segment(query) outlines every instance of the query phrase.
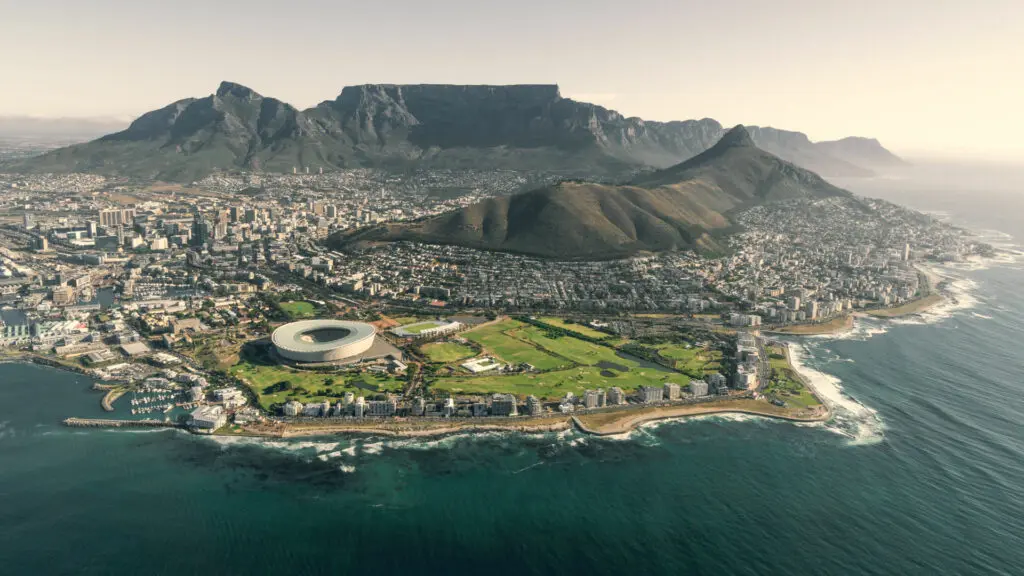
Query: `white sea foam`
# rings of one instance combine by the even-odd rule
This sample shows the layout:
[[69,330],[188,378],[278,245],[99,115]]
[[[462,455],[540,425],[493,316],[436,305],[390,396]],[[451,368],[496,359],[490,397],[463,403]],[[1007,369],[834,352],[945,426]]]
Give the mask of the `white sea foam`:
[[829,430],[849,438],[851,445],[875,444],[884,440],[884,424],[874,409],[869,408],[843,392],[840,379],[811,368],[803,363],[805,349],[799,345],[790,345],[791,360],[795,369],[808,380],[811,387],[817,395],[832,410],[832,418],[823,426]]
[[[307,451],[311,451],[317,454],[318,458],[323,460],[325,453],[334,451],[341,444],[337,442],[322,442],[273,440],[256,437],[244,437],[205,435],[198,438],[215,443],[225,449],[232,446],[254,446],[286,452],[293,453]],[[355,447],[348,448],[353,451],[353,456]]]
[[350,474],[355,472],[356,471],[356,467],[351,465],[344,465],[344,464],[339,466],[339,470],[344,473]]
[[862,341],[867,340],[873,337],[887,333],[889,328],[885,323],[868,317],[857,317],[852,328],[837,333],[805,336],[807,338],[818,340],[853,340]]
[[374,455],[379,454],[383,451],[383,442],[377,442],[370,444],[363,444],[361,447],[361,452],[364,454]]

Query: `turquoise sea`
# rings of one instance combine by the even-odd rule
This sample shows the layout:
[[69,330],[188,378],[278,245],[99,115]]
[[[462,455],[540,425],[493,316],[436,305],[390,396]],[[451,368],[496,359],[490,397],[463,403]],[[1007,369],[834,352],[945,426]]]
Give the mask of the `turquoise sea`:
[[[596,439],[575,434],[457,436],[434,441],[373,438],[290,441],[218,440],[172,431],[71,430],[58,424],[66,416],[100,416],[99,397],[85,377],[30,365],[0,365],[0,574],[462,574],[1022,574],[1024,560],[1024,260],[1007,257],[998,262],[941,269],[952,281],[959,300],[922,317],[891,323],[867,321],[843,337],[802,339],[801,363],[836,406],[837,419],[828,425],[806,426],[749,417],[713,417],[655,424],[618,439]],[[853,190],[939,211],[1008,245],[1024,238],[1024,198],[983,190],[967,199],[939,186],[931,196],[899,181],[866,183]],[[989,211],[977,207],[987,197],[994,205]]]

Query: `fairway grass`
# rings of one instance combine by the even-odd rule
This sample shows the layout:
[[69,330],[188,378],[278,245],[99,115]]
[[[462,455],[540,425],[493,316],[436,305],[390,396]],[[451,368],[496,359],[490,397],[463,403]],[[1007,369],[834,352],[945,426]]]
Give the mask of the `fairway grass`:
[[484,347],[486,351],[507,363],[528,362],[543,372],[505,375],[491,374],[473,377],[444,377],[431,384],[432,389],[464,394],[512,393],[520,396],[532,394],[545,399],[559,398],[570,392],[578,395],[589,389],[617,386],[629,392],[643,385],[660,386],[670,381],[684,386],[689,382],[689,376],[621,354],[612,348],[569,336],[551,337],[544,328],[509,319],[467,332],[464,336]]
[[709,350],[695,346],[687,348],[685,344],[662,344],[655,347],[658,351],[659,355],[675,362],[675,368],[697,379],[701,379],[708,374],[720,370],[721,366],[722,353],[717,350]]
[[[636,390],[640,385],[661,386],[671,381],[684,387],[690,380],[684,375],[672,372],[663,372],[650,368],[632,369],[625,373],[612,370],[605,370],[592,366],[582,366],[574,368],[538,374],[497,375],[478,377],[454,378],[443,378],[432,384],[431,389],[463,394],[513,393],[520,396],[532,394],[542,399],[553,400],[562,397],[569,391],[578,396],[588,389],[618,387],[628,392]],[[602,374],[602,372],[616,374],[610,377]]]
[[471,347],[466,345],[453,342],[437,342],[422,346],[422,353],[432,362],[445,364],[474,357],[478,353]]
[[610,338],[610,335],[592,328],[588,326],[581,324],[570,323],[562,319],[554,317],[542,317],[537,320],[545,324],[579,334],[589,338],[600,340]]
[[[553,338],[549,337],[543,329],[528,324],[522,327],[508,332],[508,334],[520,340],[532,343],[556,355],[561,356],[579,364],[588,365],[595,365],[602,361],[632,367],[629,360],[619,357],[614,349],[568,336]],[[640,365],[633,362],[632,365]]]
[[484,347],[486,351],[506,363],[511,364],[527,363],[532,365],[538,370],[542,371],[570,367],[571,362],[548,353],[527,342],[518,339],[504,332],[519,329],[527,325],[515,320],[505,320],[494,324],[486,325],[463,334],[464,337]]

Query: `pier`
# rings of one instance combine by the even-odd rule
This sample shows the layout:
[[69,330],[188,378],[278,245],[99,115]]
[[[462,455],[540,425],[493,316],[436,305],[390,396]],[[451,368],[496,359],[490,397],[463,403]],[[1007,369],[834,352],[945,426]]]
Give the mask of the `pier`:
[[64,425],[69,427],[92,428],[179,428],[183,426],[175,422],[156,420],[150,419],[136,420],[101,419],[79,418],[68,418],[63,421]]

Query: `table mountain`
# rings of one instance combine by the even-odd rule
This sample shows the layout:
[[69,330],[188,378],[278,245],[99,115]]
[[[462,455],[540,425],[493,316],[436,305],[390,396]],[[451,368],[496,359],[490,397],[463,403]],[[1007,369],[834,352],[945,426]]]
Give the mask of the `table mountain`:
[[[344,88],[337,98],[301,111],[279,100],[263,96],[239,84],[223,82],[214,94],[203,98],[188,98],[139,117],[128,129],[93,141],[60,149],[6,168],[21,171],[78,171],[183,181],[224,170],[262,170],[274,172],[361,167],[461,167],[534,170],[598,178],[620,178],[646,168],[665,168],[704,151],[724,134],[722,126],[713,119],[660,122],[625,117],[611,109],[562,97],[555,85],[469,86],[439,85],[364,85]],[[869,170],[844,157],[852,146],[834,144],[829,150],[810,141],[804,134],[765,128],[750,128],[755,142],[785,159],[829,175],[850,176],[870,174]]]
[[513,252],[560,259],[613,259],[641,253],[685,249],[710,253],[723,252],[722,237],[733,225],[729,216],[733,211],[763,203],[798,198],[821,198],[851,195],[830,184],[816,174],[793,165],[757,147],[745,127],[738,126],[726,133],[714,146],[681,164],[647,175],[623,186],[570,181],[513,196],[494,198],[423,221],[383,226],[333,238],[333,244],[345,249],[375,242],[408,241],[466,246],[479,249]]

